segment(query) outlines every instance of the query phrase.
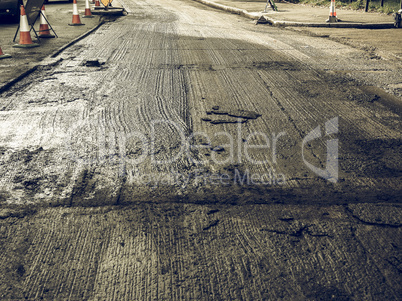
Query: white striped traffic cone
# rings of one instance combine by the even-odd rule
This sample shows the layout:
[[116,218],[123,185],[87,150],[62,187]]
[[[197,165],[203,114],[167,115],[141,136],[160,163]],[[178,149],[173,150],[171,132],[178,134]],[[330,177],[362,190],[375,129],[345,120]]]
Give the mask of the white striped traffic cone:
[[11,56],[12,55],[4,54],[1,48],[0,46],[0,59],[10,58]]
[[337,22],[338,20],[336,15],[335,0],[331,0],[330,9],[329,18],[325,21],[330,23],[333,22]]
[[55,36],[50,33],[48,24],[46,21],[47,18],[45,12],[45,6],[43,5],[41,9],[40,22],[39,33],[39,37],[42,38],[54,38]]
[[101,6],[100,5],[100,1],[99,0],[95,0],[95,8],[100,8]]
[[75,26],[86,25],[82,23],[81,23],[78,11],[77,2],[76,0],[73,0],[73,12],[72,23],[68,24],[71,26]]
[[13,46],[13,47],[20,48],[28,48],[37,47],[40,45],[36,43],[33,43],[30,34],[30,29],[25,11],[24,7],[25,6],[21,5],[20,10],[20,28],[19,26],[20,35],[19,44]]
[[85,7],[85,13],[83,17],[84,18],[92,18],[94,17],[91,12],[91,10],[89,4],[89,0],[86,0]]

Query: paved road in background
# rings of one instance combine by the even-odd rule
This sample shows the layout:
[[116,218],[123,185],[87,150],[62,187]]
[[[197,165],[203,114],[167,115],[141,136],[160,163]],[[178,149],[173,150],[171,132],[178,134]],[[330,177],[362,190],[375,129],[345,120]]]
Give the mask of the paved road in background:
[[367,56],[363,51],[317,37],[309,37],[276,28],[257,26],[248,20],[211,9],[191,1],[127,1],[121,1],[130,15],[107,24],[57,57],[54,65],[41,68],[0,96],[1,196],[1,264],[5,271],[1,283],[4,298],[139,299],[271,299],[364,298],[397,300],[400,295],[400,254],[401,136],[400,107],[395,98],[370,85],[375,80],[380,86],[399,82],[401,66]]

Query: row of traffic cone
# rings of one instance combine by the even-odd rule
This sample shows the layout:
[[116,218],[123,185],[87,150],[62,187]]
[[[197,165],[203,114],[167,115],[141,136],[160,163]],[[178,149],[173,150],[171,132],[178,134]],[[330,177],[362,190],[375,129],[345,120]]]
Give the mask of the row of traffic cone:
[[[38,47],[40,44],[33,43],[30,35],[30,28],[26,14],[25,9],[23,5],[21,5],[20,12],[20,28],[19,26],[20,35],[19,44],[13,46],[20,48],[25,48]],[[45,6],[43,5],[41,9],[40,21],[39,34],[39,38],[54,38],[55,36],[51,34],[48,24],[46,20]],[[73,12],[72,23],[68,24],[73,26],[82,25],[86,24],[81,23],[79,14],[78,13],[77,1],[73,0]],[[86,4],[84,18],[90,18],[94,17],[91,12],[89,5],[89,0],[86,0]],[[10,55],[4,54],[0,46],[0,59],[12,57]],[[98,0],[97,1],[100,7],[100,5]]]
[[[76,0],[73,0],[73,16],[72,23],[68,24],[71,26],[75,26],[86,25],[82,23],[81,23]],[[86,18],[93,18],[90,7],[89,6],[89,0],[86,0],[85,7],[85,12],[83,17]]]
[[[20,48],[25,48],[38,47],[39,45],[32,42],[30,34],[30,30],[25,10],[25,8],[21,5],[20,27],[19,29],[20,33],[20,37],[19,44],[13,46],[15,47]],[[55,36],[50,33],[49,27],[46,18],[45,8],[43,4],[41,9],[39,35],[40,38],[54,38]]]

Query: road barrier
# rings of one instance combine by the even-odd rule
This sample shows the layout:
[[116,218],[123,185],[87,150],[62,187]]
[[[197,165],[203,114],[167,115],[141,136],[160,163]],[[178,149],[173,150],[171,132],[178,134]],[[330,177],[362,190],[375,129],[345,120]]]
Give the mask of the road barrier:
[[92,18],[94,17],[91,12],[91,10],[89,4],[89,0],[86,0],[85,5],[85,13],[83,17],[84,18]]
[[86,25],[82,23],[81,24],[80,17],[78,12],[77,1],[75,0],[73,0],[73,11],[72,22],[73,23],[67,24],[71,26],[75,26]]
[[50,32],[49,26],[47,21],[46,20],[45,5],[42,5],[40,18],[39,37],[42,38],[52,38],[56,37],[52,34]]
[[20,20],[20,24],[19,29],[20,35],[19,44],[13,46],[13,47],[20,48],[28,48],[37,47],[40,45],[36,43],[33,43],[30,34],[30,27],[28,23],[28,21],[23,4],[21,6],[20,13],[21,11]]

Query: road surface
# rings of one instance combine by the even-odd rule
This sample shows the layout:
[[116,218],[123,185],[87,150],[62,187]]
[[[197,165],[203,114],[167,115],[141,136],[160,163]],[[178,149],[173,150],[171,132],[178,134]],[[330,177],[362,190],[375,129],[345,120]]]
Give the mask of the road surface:
[[0,175],[0,249],[0,290],[2,299],[63,299],[80,300],[225,299],[398,300],[401,296],[401,142],[400,99],[381,90],[400,81],[401,62],[378,60],[360,50],[328,40],[281,29],[258,25],[246,19],[214,10],[188,0],[137,1],[123,0],[128,15],[106,24],[89,36],[66,50],[0,96]]

